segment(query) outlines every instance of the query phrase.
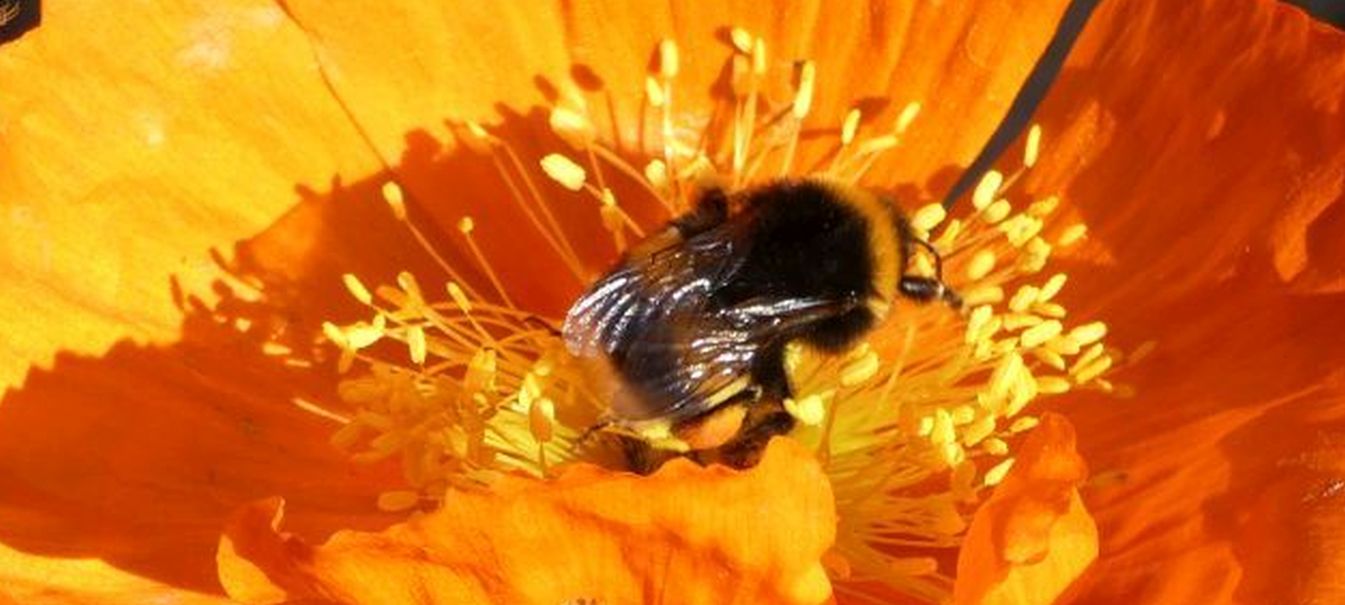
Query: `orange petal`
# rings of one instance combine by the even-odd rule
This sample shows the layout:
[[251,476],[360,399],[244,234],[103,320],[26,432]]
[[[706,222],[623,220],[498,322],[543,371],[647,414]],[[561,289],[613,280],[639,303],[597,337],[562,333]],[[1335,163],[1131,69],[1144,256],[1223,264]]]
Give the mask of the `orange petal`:
[[[588,0],[495,6],[470,3],[392,3],[377,11],[305,1],[287,2],[291,14],[311,35],[317,57],[335,92],[415,201],[447,234],[463,214],[475,215],[480,244],[506,283],[527,283],[517,296],[521,304],[552,313],[561,312],[582,285],[567,277],[541,240],[514,205],[489,159],[468,153],[443,126],[445,120],[474,120],[488,125],[527,161],[567,147],[549,130],[546,107],[581,97],[601,136],[639,164],[649,158],[632,150],[641,143],[653,150],[656,123],[643,98],[650,57],[663,37],[677,40],[682,60],[673,95],[675,120],[690,125],[709,117],[721,71],[733,51],[724,39],[726,27],[740,26],[765,39],[778,103],[792,98],[788,83],[794,59],[813,58],[818,62],[818,97],[813,113],[819,126],[834,127],[851,104],[863,104],[870,128],[887,128],[906,102],[920,100],[926,107],[906,137],[906,148],[874,170],[887,183],[925,187],[935,176],[950,183],[956,167],[970,161],[997,124],[1036,57],[1047,42],[1066,3],[995,0],[948,3],[909,3],[875,9],[868,3],[775,2],[709,3],[687,1],[631,4]],[[613,256],[593,201],[544,181],[540,190],[550,199],[574,204],[559,213],[590,272],[602,269]],[[649,208],[633,208],[632,213],[648,222],[666,218]],[[462,241],[449,237],[448,248],[462,253]]]
[[4,200],[0,268],[6,284],[0,299],[0,389],[18,382],[31,363],[49,364],[58,349],[98,355],[122,338],[168,342],[178,335],[180,315],[168,293],[171,275],[189,292],[209,293],[209,285],[219,274],[204,252],[259,231],[296,201],[293,189],[298,182],[326,182],[333,173],[364,174],[377,169],[375,160],[318,74],[306,36],[273,1],[247,0],[226,7],[153,2],[135,7],[91,3],[43,5],[42,25],[0,51],[0,105],[5,140],[0,149],[0,199]]
[[1076,453],[1074,428],[1061,416],[1047,413],[1022,447],[1011,472],[975,514],[958,557],[954,599],[957,604],[1049,605],[1094,561],[1098,551],[1098,532],[1076,489],[1088,473],[1082,458]]
[[578,465],[551,482],[509,477],[490,492],[451,492],[444,508],[376,534],[343,531],[318,548],[277,530],[280,501],[259,502],[238,512],[221,542],[218,559],[221,581],[233,598],[250,603],[270,603],[285,599],[324,598],[368,604],[434,602],[566,603],[588,598],[605,603],[655,602],[666,599],[684,603],[822,603],[832,590],[819,560],[834,538],[835,515],[833,497],[821,469],[810,453],[789,440],[772,441],[759,467],[740,473],[720,467],[703,468],[679,458],[647,478]]
[[1345,398],[1338,372],[1345,358],[1342,284],[1345,193],[1345,123],[1340,120],[1345,78],[1345,36],[1278,2],[1159,2],[1104,2],[1040,113],[1047,135],[1043,160],[1028,182],[1037,191],[1064,191],[1067,205],[1090,223],[1091,240],[1071,260],[1068,306],[1112,325],[1109,340],[1129,350],[1150,339],[1158,341],[1152,357],[1117,372],[1113,379],[1135,386],[1137,398],[1127,401],[1081,396],[1067,410],[1079,430],[1081,451],[1100,474],[1085,495],[1103,536],[1099,560],[1082,583],[1077,603],[1132,604],[1339,602],[1345,596],[1339,583],[1342,552],[1337,443]]
[[1345,258],[1331,234],[1338,231],[1345,184],[1338,167],[1345,162],[1345,123],[1338,118],[1345,95],[1345,35],[1282,3],[1265,0],[1230,4],[1208,0],[1170,4],[1134,0],[1103,4],[1086,29],[1039,113],[1046,134],[1042,161],[1027,178],[1030,191],[1062,193],[1067,205],[1087,221],[1093,241],[1082,256],[1091,260],[1110,257],[1128,279],[1107,278],[1091,299],[1170,297],[1248,266],[1248,256],[1270,252],[1270,265],[1282,279],[1299,287],[1343,291]]
[[220,527],[234,508],[269,494],[283,493],[302,511],[290,525],[310,538],[322,539],[338,528],[380,528],[391,522],[372,507],[377,494],[399,482],[389,465],[357,466],[327,442],[337,423],[301,408],[302,401],[335,399],[318,373],[291,368],[260,352],[258,343],[209,317],[196,316],[186,323],[187,342],[163,349],[120,345],[102,359],[60,356],[52,372],[33,372],[22,389],[7,392],[0,406],[0,586],[83,602],[107,602],[116,593],[133,603],[156,587],[200,594],[220,594],[212,559]]

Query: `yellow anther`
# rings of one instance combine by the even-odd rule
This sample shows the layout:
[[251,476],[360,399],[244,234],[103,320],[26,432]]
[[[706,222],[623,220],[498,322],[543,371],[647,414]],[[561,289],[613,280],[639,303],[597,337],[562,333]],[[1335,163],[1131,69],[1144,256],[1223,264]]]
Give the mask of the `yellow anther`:
[[1065,370],[1066,364],[1065,359],[1058,353],[1046,348],[1036,348],[1031,351],[1031,354],[1043,363],[1052,368],[1061,371]]
[[842,145],[849,145],[855,137],[860,123],[861,113],[858,108],[852,108],[847,113],[844,119],[841,132],[841,141]]
[[466,132],[465,136],[460,136],[459,141],[474,153],[483,155],[491,153],[494,143],[494,138],[479,124],[473,121],[467,121],[462,124],[463,128]]
[[984,326],[988,324],[993,316],[993,310],[987,305],[978,305],[973,308],[968,318],[965,334],[964,342],[967,344],[974,344],[981,338],[980,334]]
[[663,190],[667,189],[670,183],[666,164],[661,159],[653,159],[644,167],[644,174],[646,178],[653,187],[659,190]]
[[412,325],[407,332],[407,344],[410,358],[412,362],[417,365],[423,365],[426,359],[427,353],[427,348],[426,335],[422,326],[418,325]]
[[753,41],[753,36],[747,31],[739,27],[733,27],[730,31],[730,40],[737,51],[744,54],[748,54],[752,51]]
[[1054,320],[1049,320],[1027,329],[1020,336],[1021,346],[1028,348],[1033,348],[1041,345],[1058,335],[1063,331],[1063,327],[1060,321]]
[[574,191],[578,191],[582,189],[586,181],[586,170],[566,156],[555,153],[551,153],[541,159],[540,164],[547,176],[567,189]]
[[880,368],[880,361],[878,356],[875,352],[869,351],[845,365],[841,371],[841,385],[845,387],[852,387],[868,381],[875,375]]
[[994,415],[985,415],[976,419],[967,426],[962,435],[962,445],[969,447],[974,446],[981,442],[992,434],[996,427],[996,420]]
[[1032,237],[1022,249],[1023,251],[1019,264],[1022,269],[1030,273],[1035,273],[1043,269],[1050,257],[1052,250],[1051,245],[1039,237]]
[[1089,323],[1079,326],[1070,331],[1068,338],[1080,347],[1095,343],[1105,337],[1108,331],[1107,325],[1103,322],[1099,321]]
[[1004,220],[1012,211],[1012,207],[1008,201],[1003,199],[999,199],[987,205],[980,216],[983,221],[992,225]]
[[1046,376],[1037,379],[1037,386],[1040,393],[1047,394],[1062,394],[1068,392],[1071,387],[1071,383],[1067,380],[1063,378],[1055,376]]
[[1072,372],[1075,381],[1081,384],[1089,382],[1099,377],[1112,367],[1113,361],[1111,357],[1103,354],[1102,356],[1080,367],[1076,367]]
[[921,110],[921,103],[917,102],[910,102],[903,108],[898,117],[895,125],[895,129],[898,134],[904,133],[918,116]]
[[1048,302],[1056,296],[1063,288],[1067,280],[1067,275],[1063,273],[1057,273],[1047,280],[1047,281],[1041,288],[1038,297],[1038,302]]
[[671,39],[663,39],[659,45],[659,67],[660,75],[665,79],[673,79],[678,73],[680,65],[678,46],[675,41]]
[[984,210],[994,202],[1004,181],[1003,174],[995,170],[989,170],[982,178],[974,190],[972,198],[973,206],[978,210]]
[[666,101],[666,95],[663,85],[655,78],[651,76],[646,78],[645,85],[645,90],[646,96],[651,106],[655,108],[662,108]]
[[1038,159],[1042,131],[1040,125],[1034,123],[1030,128],[1027,137],[1024,153],[1024,166],[1029,167],[1034,166]]
[[549,124],[552,131],[570,146],[576,149],[583,149],[592,145],[596,137],[595,127],[585,114],[563,107],[555,107],[551,112],[549,119]]
[[391,180],[383,184],[381,190],[381,195],[385,202],[389,207],[397,220],[402,221],[406,221],[407,215],[403,192],[400,186]]
[[447,293],[461,311],[466,314],[472,313],[472,304],[460,286],[455,281],[449,281],[446,286]]
[[760,76],[766,73],[768,65],[768,59],[764,39],[758,37],[754,42],[752,48],[752,62],[753,72],[756,76]]
[[1010,432],[1015,434],[1024,432],[1032,429],[1040,424],[1040,418],[1033,416],[1026,416],[1015,419],[1009,428]]
[[1028,285],[1024,285],[1017,290],[1011,299],[1008,305],[1009,309],[1018,313],[1026,313],[1036,301],[1040,291],[1036,286]]
[[807,116],[813,103],[816,74],[816,64],[811,61],[804,61],[801,66],[799,77],[799,85],[794,98],[791,110],[794,117],[798,119],[802,119]]
[[967,278],[972,281],[976,281],[985,277],[994,269],[996,262],[996,255],[991,249],[982,249],[977,251],[967,266],[966,271]]
[[350,273],[346,273],[341,277],[346,288],[354,298],[363,304],[371,306],[373,299],[372,295],[362,282],[356,275]]
[[996,437],[991,437],[984,440],[982,444],[983,449],[988,453],[992,455],[1001,456],[1006,454],[1009,452],[1009,448],[1006,442]]
[[1007,458],[994,466],[986,472],[983,478],[983,482],[985,486],[990,487],[997,485],[1005,478],[1015,462],[1015,458]]
[[384,336],[384,327],[383,322],[377,321],[384,316],[380,315],[375,318],[375,322],[371,324],[360,323],[350,327],[345,330],[345,337],[349,347],[352,350],[359,350],[365,348],[374,344]]
[[867,139],[860,143],[856,153],[859,155],[868,155],[878,153],[896,147],[899,143],[899,137],[889,134],[881,136]]
[[935,409],[932,428],[930,435],[930,442],[936,445],[942,445],[952,443],[956,441],[955,426],[951,414],[946,410],[942,408]]
[[1067,247],[1083,239],[1087,233],[1087,226],[1081,223],[1072,225],[1064,229],[1056,240],[1057,244],[1062,247]]
[[323,322],[322,329],[324,336],[335,345],[346,350],[350,347],[348,340],[343,330],[338,326],[331,322]]
[[963,295],[963,300],[965,305],[972,305],[991,304],[998,303],[1004,300],[1005,294],[1001,286],[984,286],[967,291]]
[[1032,216],[1039,218],[1048,216],[1054,212],[1060,203],[1060,199],[1056,196],[1051,196],[1034,202],[1027,208],[1027,213]]
[[947,213],[941,204],[936,202],[925,205],[912,215],[910,223],[914,228],[928,232],[938,226],[946,217]]

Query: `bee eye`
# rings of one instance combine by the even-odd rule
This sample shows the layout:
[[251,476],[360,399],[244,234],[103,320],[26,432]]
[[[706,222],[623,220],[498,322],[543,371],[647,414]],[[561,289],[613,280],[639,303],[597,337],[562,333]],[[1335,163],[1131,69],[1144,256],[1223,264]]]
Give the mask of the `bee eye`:
[[903,276],[900,281],[899,286],[902,295],[918,302],[928,302],[941,297],[945,288],[941,282],[933,278],[914,276]]

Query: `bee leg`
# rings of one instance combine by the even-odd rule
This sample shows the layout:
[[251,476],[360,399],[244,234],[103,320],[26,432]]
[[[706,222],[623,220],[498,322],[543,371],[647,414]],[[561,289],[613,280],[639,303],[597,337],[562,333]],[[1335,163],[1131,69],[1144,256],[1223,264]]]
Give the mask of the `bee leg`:
[[767,444],[773,437],[786,434],[794,428],[796,422],[793,416],[784,409],[782,403],[776,402],[762,402],[755,406],[740,433],[733,440],[714,451],[714,461],[739,469],[746,469],[754,466],[759,462]]
[[614,434],[626,463],[627,470],[642,475],[652,474],[668,460],[677,456],[679,454],[655,448],[643,440],[632,436]]

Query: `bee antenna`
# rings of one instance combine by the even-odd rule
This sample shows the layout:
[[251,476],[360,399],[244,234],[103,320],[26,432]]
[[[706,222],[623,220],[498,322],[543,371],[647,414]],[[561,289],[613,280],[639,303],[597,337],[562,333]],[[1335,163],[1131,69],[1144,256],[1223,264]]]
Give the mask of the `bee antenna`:
[[531,323],[535,325],[538,325],[553,335],[558,337],[562,336],[562,331],[556,327],[555,327],[553,323],[535,314],[529,314],[523,317],[524,323]]
[[935,269],[935,275],[936,279],[942,282],[942,259],[940,254],[934,246],[926,240],[918,238],[912,238],[912,243],[921,247],[928,251],[934,259]]

